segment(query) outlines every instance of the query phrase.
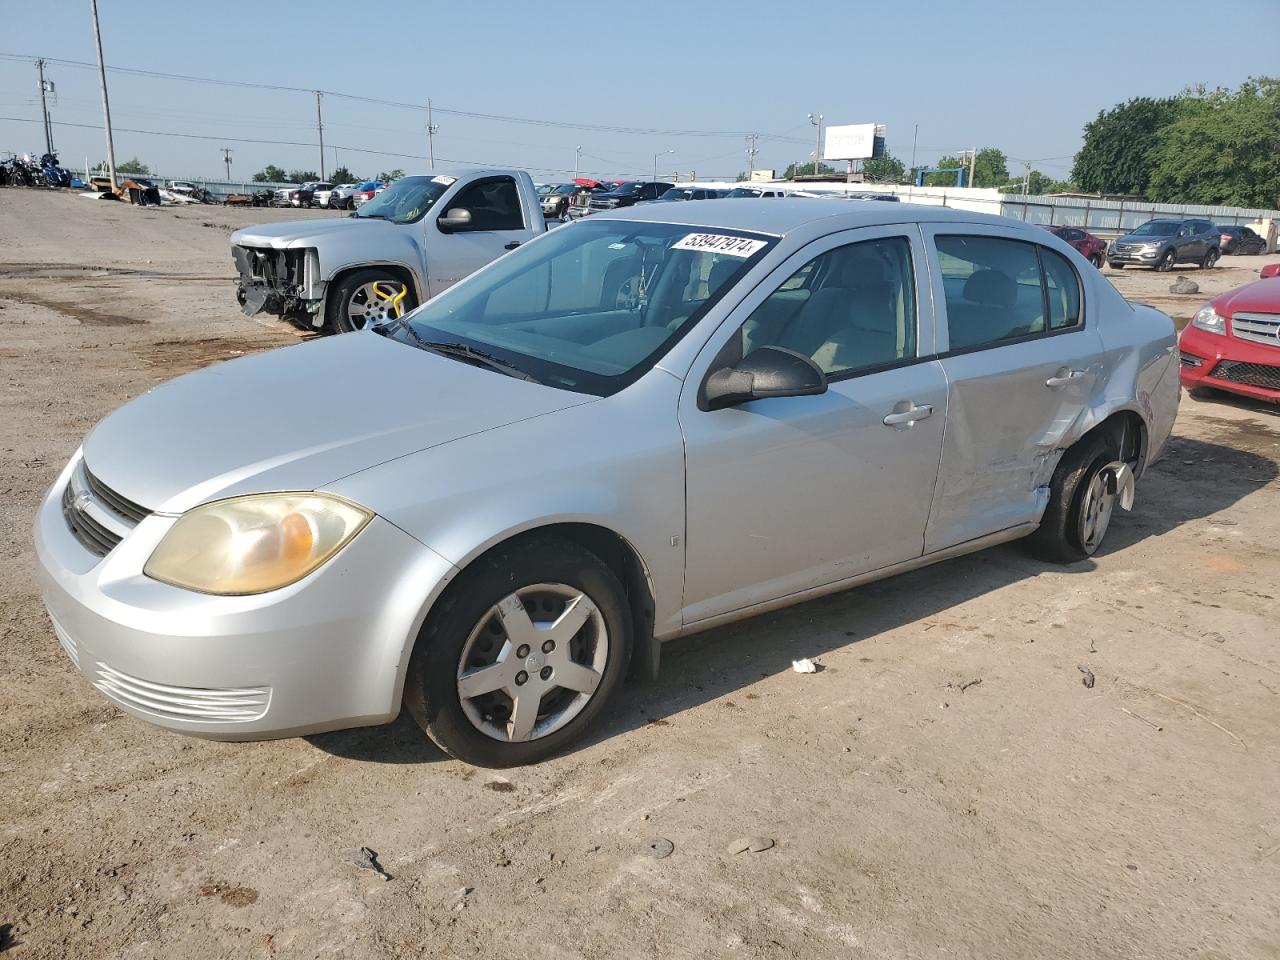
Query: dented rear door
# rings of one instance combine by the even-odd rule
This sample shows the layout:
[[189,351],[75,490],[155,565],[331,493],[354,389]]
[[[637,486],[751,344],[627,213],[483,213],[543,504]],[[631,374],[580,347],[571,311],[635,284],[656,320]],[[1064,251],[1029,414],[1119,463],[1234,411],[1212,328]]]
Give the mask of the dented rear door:
[[[1102,372],[1102,342],[1089,322],[1087,301],[1079,326],[994,343],[953,348],[955,325],[965,304],[956,304],[960,287],[944,255],[938,257],[935,234],[974,234],[1009,239],[1010,234],[977,225],[942,225],[926,230],[926,244],[934,258],[935,303],[939,306],[939,335],[943,338],[941,361],[948,383],[947,418],[938,481],[925,539],[926,554],[1022,524],[1038,522],[1049,499],[1049,482],[1067,439],[1076,435],[1075,424],[1083,415]],[[982,314],[981,305],[969,305],[970,312]]]

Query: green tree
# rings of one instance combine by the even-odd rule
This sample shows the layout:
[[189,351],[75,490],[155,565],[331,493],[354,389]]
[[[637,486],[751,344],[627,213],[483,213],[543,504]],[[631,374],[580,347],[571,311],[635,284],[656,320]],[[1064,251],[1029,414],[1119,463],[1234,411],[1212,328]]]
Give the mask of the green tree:
[[[965,185],[973,187],[1000,187],[1009,181],[1006,156],[1000,149],[989,147],[977,151],[973,164],[974,171],[973,182]],[[944,156],[934,165],[940,168],[964,168],[967,182],[970,164],[968,157]],[[957,182],[956,174],[928,174],[925,181],[927,186],[954,186]]]
[[[1069,192],[1074,192],[1076,188],[1072,183],[1055,179],[1039,170],[1032,169],[1027,176],[1027,195],[1036,195]],[[1005,192],[1019,194],[1023,192],[1024,179],[1015,177],[999,189]]]
[[[792,163],[786,169],[783,174],[783,179],[790,180],[797,176],[808,176],[814,174],[814,163],[798,164]],[[819,164],[817,169],[817,173],[824,176],[836,174],[836,170],[832,167],[826,164]]]
[[1183,102],[1181,98],[1135,98],[1104,111],[1084,127],[1082,147],[1075,159],[1070,179],[1084,191],[1107,194],[1141,195],[1146,193],[1153,166],[1152,152],[1157,144],[1160,131],[1178,118]]
[[319,176],[315,171],[299,170],[292,170],[283,178],[283,182],[300,183],[310,182],[319,180]]
[[1145,193],[1148,198],[1158,202],[1187,203],[1271,208],[1280,205],[1280,79],[1263,77],[1249,79],[1237,90],[1192,91],[1183,95],[1177,117],[1157,131],[1154,145],[1149,152],[1150,174]]
[[286,182],[287,175],[285,170],[273,164],[268,164],[264,169],[254,174],[252,180],[259,183],[276,182]]
[[333,171],[330,175],[330,181],[336,184],[353,183],[360,183],[360,179],[344,165]]
[[376,179],[385,183],[400,179],[406,175],[404,170],[400,168],[396,168],[392,170],[381,172]]
[[907,181],[907,171],[902,161],[895,158],[886,150],[883,157],[865,160],[863,164],[863,172],[867,180],[880,183],[903,183]]
[[[117,174],[143,175],[147,175],[151,173],[149,166],[142,162],[136,156],[122,163],[117,163],[115,168]],[[105,161],[100,165],[103,170],[107,169],[109,164]]]

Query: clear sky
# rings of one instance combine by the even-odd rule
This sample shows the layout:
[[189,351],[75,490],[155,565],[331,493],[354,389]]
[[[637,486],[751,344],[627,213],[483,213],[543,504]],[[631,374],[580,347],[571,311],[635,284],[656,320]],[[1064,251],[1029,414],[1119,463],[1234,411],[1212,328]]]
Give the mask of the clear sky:
[[[1251,74],[1280,74],[1280,0],[1172,0],[1109,4],[1036,0],[921,0],[898,4],[841,0],[804,6],[752,0],[649,0],[637,4],[544,2],[415,2],[275,4],[99,1],[107,66],[328,91],[435,106],[437,170],[466,161],[528,167],[538,180],[560,179],[571,171],[580,144],[582,171],[612,176],[651,173],[658,151],[660,172],[731,177],[748,166],[742,132],[760,132],[757,168],[808,160],[814,144],[809,112],[836,123],[885,122],[890,151],[910,165],[916,123],[920,164],[974,146],[997,146],[1009,155],[1011,174],[1027,159],[1048,174],[1065,178],[1084,123],[1103,109],[1134,96],[1172,94],[1189,84],[1234,86]],[[236,141],[266,140],[316,143],[313,95],[108,73],[117,161],[136,156],[168,176],[220,175],[223,145],[233,150],[233,176],[246,178],[270,162],[286,168],[318,169],[318,148]],[[5,1],[0,34],[0,57],[0,117],[39,120],[35,57],[93,62],[95,54],[88,0]],[[426,156],[425,112],[326,95],[323,102],[327,169],[337,160],[368,177],[388,168],[425,171],[427,162],[357,150]],[[96,70],[51,62],[46,71],[57,87],[53,120],[90,127],[54,126],[54,140],[65,164],[78,167],[105,157]],[[0,152],[44,151],[40,124],[0,118]],[[459,116],[448,110],[615,128],[628,132]],[[156,131],[212,138],[190,139],[126,131]]]

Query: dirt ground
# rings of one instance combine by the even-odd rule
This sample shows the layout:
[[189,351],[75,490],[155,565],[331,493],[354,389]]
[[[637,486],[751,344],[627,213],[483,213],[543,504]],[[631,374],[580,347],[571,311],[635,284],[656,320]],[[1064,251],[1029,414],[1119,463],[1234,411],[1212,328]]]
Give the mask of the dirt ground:
[[[39,498],[95,420],[156,382],[204,364],[296,341],[291,327],[242,318],[235,305],[227,233],[237,226],[296,213],[211,208],[145,209],[12,188],[0,192],[0,704],[0,948],[17,957],[945,958],[1280,958],[1280,418],[1276,409],[1223,398],[1184,401],[1169,455],[1141,481],[1136,511],[1118,517],[1104,551],[1092,561],[1056,569],[1029,560],[1013,544],[668,645],[658,682],[629,688],[591,740],[561,759],[499,775],[443,758],[403,715],[393,726],[257,744],[210,743],[156,730],[113,709],[76,674],[55,639],[37,594],[29,529]],[[1185,321],[1206,297],[1158,298],[1173,276],[1107,271],[1129,297],[1155,301]],[[1210,295],[1255,277],[1261,258],[1229,258],[1215,271],[1185,270]],[[375,850],[389,881],[345,858],[362,845]],[[728,852],[737,837],[773,839],[763,852]],[[822,671],[801,676],[789,664],[813,657]],[[650,855],[658,840],[674,845],[665,859]]]

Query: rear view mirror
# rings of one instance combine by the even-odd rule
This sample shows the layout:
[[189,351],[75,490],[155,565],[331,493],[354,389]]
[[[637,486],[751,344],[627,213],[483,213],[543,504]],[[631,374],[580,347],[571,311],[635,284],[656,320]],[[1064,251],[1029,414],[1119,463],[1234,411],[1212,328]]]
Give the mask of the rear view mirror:
[[469,229],[472,223],[472,216],[469,210],[465,208],[450,208],[444,216],[439,218],[437,222],[440,229],[444,232],[454,232]]
[[827,391],[827,379],[822,370],[806,355],[780,347],[764,346],[753,351],[733,366],[720,369],[709,375],[704,386],[704,407],[709,410],[721,409],[757,399],[814,395]]

